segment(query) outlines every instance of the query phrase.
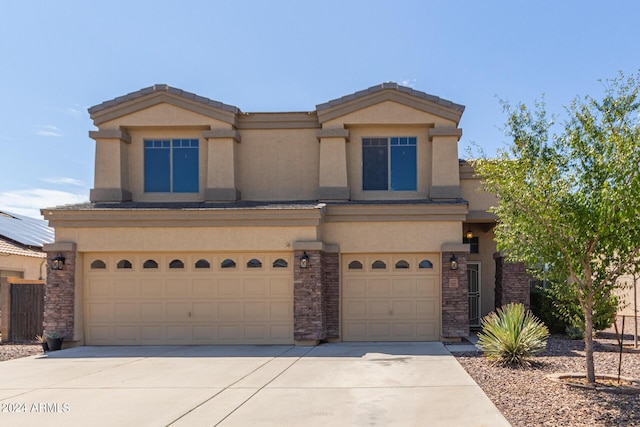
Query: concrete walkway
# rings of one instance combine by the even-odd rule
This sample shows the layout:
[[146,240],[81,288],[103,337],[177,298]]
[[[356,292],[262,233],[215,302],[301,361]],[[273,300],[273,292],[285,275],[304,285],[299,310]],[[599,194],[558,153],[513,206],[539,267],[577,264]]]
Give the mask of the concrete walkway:
[[308,347],[278,346],[168,346],[146,347],[81,347],[0,363],[0,425],[13,426],[267,426],[448,426],[510,426],[503,416],[441,343],[339,343]]

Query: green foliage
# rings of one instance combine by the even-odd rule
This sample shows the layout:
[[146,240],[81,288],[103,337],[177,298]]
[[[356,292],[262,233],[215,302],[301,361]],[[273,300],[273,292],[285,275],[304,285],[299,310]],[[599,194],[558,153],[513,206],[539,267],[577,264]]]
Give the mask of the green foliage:
[[548,328],[527,309],[526,313],[523,305],[511,303],[486,316],[482,320],[482,330],[478,335],[480,345],[485,356],[496,363],[506,365],[526,366],[530,365],[532,357],[545,349],[549,333]]
[[[618,277],[632,270],[640,258],[640,180],[640,72],[637,77],[617,78],[603,82],[604,96],[600,99],[590,97],[576,98],[566,109],[566,120],[558,126],[546,114],[544,103],[538,103],[532,111],[522,103],[513,107],[507,103],[502,103],[508,115],[506,128],[513,142],[494,159],[481,158],[470,161],[486,190],[498,196],[498,204],[491,209],[498,217],[495,235],[498,250],[505,252],[507,260],[525,263],[529,266],[544,265],[546,275],[557,282],[567,282],[574,290],[584,315],[586,329],[592,328],[594,307],[599,295],[610,295]],[[590,382],[595,381],[592,335],[585,334],[587,376]]]
[[[552,283],[543,291],[550,299],[554,309],[553,314],[565,323],[568,330],[566,334],[575,336],[578,338],[583,338],[585,329],[585,315],[583,310],[580,305],[576,289],[566,283]],[[600,290],[594,293],[593,312],[593,331],[598,331],[606,329],[612,325],[615,319],[618,303],[616,296],[603,290]]]
[[531,293],[531,312],[544,323],[552,334],[560,334],[565,333],[567,325],[556,313],[556,310],[553,304],[553,301],[549,294],[542,287],[536,287]]

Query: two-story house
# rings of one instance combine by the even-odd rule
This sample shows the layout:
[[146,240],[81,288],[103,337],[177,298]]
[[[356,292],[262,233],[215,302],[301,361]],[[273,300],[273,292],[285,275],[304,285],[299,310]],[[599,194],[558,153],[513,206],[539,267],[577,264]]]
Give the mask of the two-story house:
[[60,270],[49,268],[45,309],[45,330],[54,329],[81,344],[98,345],[167,344],[305,344],[328,340],[359,341],[428,341],[468,336],[470,326],[478,326],[480,317],[528,287],[528,283],[517,284],[518,271],[494,259],[493,227],[496,219],[486,212],[495,198],[478,190],[480,185],[469,166],[458,158],[459,124],[465,107],[394,83],[387,83],[318,105],[314,111],[246,113],[235,107],[160,84],[108,101],[88,109],[97,129],[88,134],[96,141],[95,184],[87,204],[56,207],[41,211],[56,233],[56,242],[46,247],[50,260],[65,258]]

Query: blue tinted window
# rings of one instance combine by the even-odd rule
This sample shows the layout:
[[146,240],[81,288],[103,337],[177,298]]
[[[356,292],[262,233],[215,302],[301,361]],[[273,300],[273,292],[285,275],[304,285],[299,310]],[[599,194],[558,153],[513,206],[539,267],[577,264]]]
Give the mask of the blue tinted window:
[[198,139],[175,139],[173,140],[144,140],[144,168],[145,192],[199,192],[198,147]]
[[416,184],[417,169],[416,160],[416,138],[391,138],[391,163],[390,190],[395,191],[414,191],[417,189]]
[[362,139],[363,171],[363,190],[415,191],[417,190],[417,137],[393,137],[391,138],[366,138]]
[[363,139],[363,190],[388,190],[388,143],[387,139],[369,138],[371,139]]

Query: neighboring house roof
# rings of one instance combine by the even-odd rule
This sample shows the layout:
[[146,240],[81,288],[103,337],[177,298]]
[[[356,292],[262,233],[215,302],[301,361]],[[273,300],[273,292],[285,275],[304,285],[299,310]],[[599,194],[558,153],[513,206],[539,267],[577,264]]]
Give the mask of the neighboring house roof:
[[4,211],[0,211],[0,252],[21,255],[42,257],[41,251],[43,244],[54,243],[54,230],[48,226],[46,221],[21,215],[11,213]]

